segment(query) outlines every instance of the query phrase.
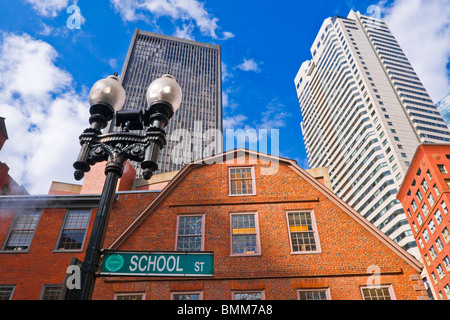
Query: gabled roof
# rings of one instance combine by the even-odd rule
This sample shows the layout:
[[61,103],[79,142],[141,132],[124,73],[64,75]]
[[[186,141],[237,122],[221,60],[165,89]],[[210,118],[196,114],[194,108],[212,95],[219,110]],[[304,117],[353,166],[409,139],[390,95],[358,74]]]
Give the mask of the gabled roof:
[[419,272],[422,270],[422,265],[417,259],[407,252],[391,239],[374,226],[365,218],[358,213],[351,207],[337,196],[323,184],[319,182],[302,168],[297,165],[296,161],[288,159],[265,154],[250,150],[244,149],[235,149],[204,159],[195,161],[186,165],[162,191],[142,212],[111,244],[107,249],[117,249],[127,238],[147,217],[187,175],[192,169],[221,161],[225,164],[227,159],[236,159],[239,157],[246,156],[257,159],[281,163],[288,166],[303,179],[309,183],[340,208],[385,245],[397,254],[401,258]]

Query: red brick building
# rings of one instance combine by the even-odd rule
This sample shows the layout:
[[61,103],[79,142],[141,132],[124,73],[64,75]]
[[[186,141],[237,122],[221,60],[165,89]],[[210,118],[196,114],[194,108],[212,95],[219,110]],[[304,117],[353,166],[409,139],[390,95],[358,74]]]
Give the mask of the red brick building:
[[402,203],[422,257],[436,299],[450,300],[450,214],[448,214],[450,203],[450,144],[423,144],[418,147],[404,180],[397,197]]
[[[291,160],[262,155],[252,151],[234,150],[201,162],[188,164],[159,191],[144,187],[117,193],[109,223],[104,248],[132,252],[142,251],[149,252],[212,252],[214,256],[214,272],[212,276],[167,277],[157,276],[99,276],[93,294],[93,299],[197,299],[214,300],[237,299],[308,299],[357,300],[375,298],[407,300],[428,299],[420,274],[422,266],[419,262],[333,194],[330,190]],[[23,197],[20,207],[15,203],[16,197],[0,198],[2,220],[0,234],[0,293],[13,299],[36,299],[56,296],[64,279],[66,268],[72,255],[83,259],[99,196],[90,194],[68,195],[57,194],[45,197]],[[28,217],[28,229],[18,228],[13,215],[19,216],[28,209],[39,212]],[[93,190],[102,180],[86,178],[83,188]],[[28,231],[30,235],[14,243],[9,239],[18,231]],[[236,160],[227,162],[233,155]]]
[[[27,195],[28,193],[24,187],[16,183],[16,182],[9,174],[9,169],[8,165],[0,161],[0,195]],[[5,118],[0,117],[0,152],[8,137],[5,122]]]

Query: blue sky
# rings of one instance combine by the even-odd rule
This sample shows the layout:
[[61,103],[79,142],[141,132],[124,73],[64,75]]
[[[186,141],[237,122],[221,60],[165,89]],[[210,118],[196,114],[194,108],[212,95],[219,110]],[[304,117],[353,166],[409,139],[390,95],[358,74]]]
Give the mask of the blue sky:
[[[324,19],[336,15],[347,16],[351,9],[369,15],[378,14],[368,8],[379,8],[379,14],[388,23],[435,102],[450,92],[449,78],[450,36],[450,0],[340,1],[310,1],[288,0],[279,1],[193,0],[15,0],[0,0],[0,116],[5,117],[9,138],[0,154],[0,161],[7,163],[10,168],[10,175],[32,193],[47,194],[51,181],[74,183],[72,165],[79,151],[78,136],[88,124],[88,94],[91,86],[99,79],[116,72],[120,73],[135,28],[221,45],[223,69],[223,115],[225,127],[235,129],[279,129],[280,155],[295,160],[304,168],[308,168],[300,127],[301,115],[294,85],[294,78],[302,62],[311,56],[309,49]],[[81,16],[79,29],[70,27],[74,21],[73,10],[66,11],[73,4],[79,8]]]

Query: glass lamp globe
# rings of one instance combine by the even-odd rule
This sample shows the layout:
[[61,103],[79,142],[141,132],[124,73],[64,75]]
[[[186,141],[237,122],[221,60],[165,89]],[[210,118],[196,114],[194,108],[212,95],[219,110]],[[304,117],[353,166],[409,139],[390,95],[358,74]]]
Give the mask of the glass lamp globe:
[[161,77],[155,80],[151,83],[147,91],[147,95],[146,95],[148,106],[152,106],[154,104],[158,102],[164,102],[169,103],[172,107],[174,112],[179,109],[181,103],[182,97],[182,93],[181,88],[172,75],[166,74]]
[[115,75],[97,81],[93,86],[90,92],[89,96],[90,106],[101,105],[106,105],[111,108],[113,112],[121,109],[125,101],[126,94],[124,89],[120,83],[118,78],[115,73]]

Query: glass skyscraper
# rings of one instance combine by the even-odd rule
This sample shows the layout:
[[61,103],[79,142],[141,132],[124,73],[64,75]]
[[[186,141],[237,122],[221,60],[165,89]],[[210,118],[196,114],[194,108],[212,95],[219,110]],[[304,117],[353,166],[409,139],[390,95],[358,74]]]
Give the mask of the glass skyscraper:
[[448,127],[450,127],[450,94],[448,95],[437,103],[436,106],[436,107],[442,116]]
[[[384,21],[362,15],[358,12],[351,11],[347,18],[337,16],[325,20],[311,48],[312,58],[302,64],[295,79],[295,83],[303,119],[302,131],[310,168],[327,166],[329,170],[333,191],[379,229],[410,253],[419,256],[416,244],[402,207],[396,195],[419,143],[450,142],[450,131],[438,111],[398,43]],[[427,205],[422,200],[421,205]]]
[[[213,129],[217,129],[222,134],[222,112],[221,63],[221,49],[219,45],[214,45],[148,32],[136,29],[133,36],[120,78],[127,95],[123,110],[143,109],[147,107],[146,96],[147,88],[151,82],[165,74],[172,74],[181,87],[183,96],[180,108],[175,113],[165,130],[167,134],[167,144],[161,152],[158,164],[159,169],[155,174],[180,170],[185,163],[202,158],[206,155],[215,154],[222,152],[222,137],[215,138]],[[137,175],[141,174],[141,170],[137,167]]]

